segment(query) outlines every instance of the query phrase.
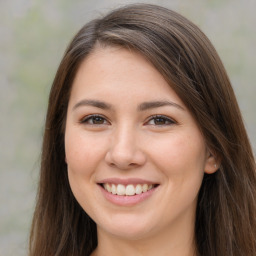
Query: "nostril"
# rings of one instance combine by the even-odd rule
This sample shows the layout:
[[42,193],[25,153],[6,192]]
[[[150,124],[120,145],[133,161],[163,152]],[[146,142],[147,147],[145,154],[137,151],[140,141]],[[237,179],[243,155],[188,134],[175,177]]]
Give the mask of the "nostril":
[[106,155],[105,159],[109,166],[120,169],[127,169],[134,168],[144,165],[146,161],[146,156],[140,151],[138,150],[134,152],[130,152],[130,154],[123,152],[117,152],[109,151]]

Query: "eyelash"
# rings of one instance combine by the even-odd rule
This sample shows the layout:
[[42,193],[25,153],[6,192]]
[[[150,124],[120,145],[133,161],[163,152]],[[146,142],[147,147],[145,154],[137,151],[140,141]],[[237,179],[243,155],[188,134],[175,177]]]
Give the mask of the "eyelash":
[[[149,125],[162,126],[166,126],[176,124],[176,121],[166,116],[162,115],[153,115],[152,117],[151,115],[145,123],[145,125]],[[93,115],[91,115],[87,116],[80,121],[80,123],[84,124],[95,125],[103,125],[110,124],[110,123],[104,116],[95,114]],[[157,118],[159,122],[164,122],[164,124],[156,124],[156,122]],[[152,122],[154,119],[154,124],[150,124],[151,120]],[[98,122],[102,122],[100,123],[93,123],[94,121]],[[95,120],[98,118],[100,120]]]
[[[149,117],[147,122],[146,123],[146,124],[158,126],[166,126],[176,124],[176,123],[177,122],[172,119],[166,116],[162,115],[154,115],[150,117]],[[159,124],[153,123],[155,124],[149,124],[150,121],[154,120],[156,121],[157,119],[161,119],[159,120],[166,122],[163,124]]]
[[[95,115],[91,115],[87,116],[80,121],[80,123],[84,124],[95,125],[105,125],[105,121],[106,121],[108,125],[109,123],[105,117],[101,115],[93,114]],[[92,122],[96,120],[96,118],[98,118],[102,121],[104,122],[102,123],[90,123],[91,120]]]

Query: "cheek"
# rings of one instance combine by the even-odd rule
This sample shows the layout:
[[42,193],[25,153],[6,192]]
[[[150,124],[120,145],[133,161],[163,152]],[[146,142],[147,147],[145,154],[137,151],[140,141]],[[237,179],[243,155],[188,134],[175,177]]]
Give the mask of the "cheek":
[[173,136],[160,140],[156,140],[153,144],[151,140],[151,155],[155,162],[163,168],[161,169],[169,169],[175,172],[194,170],[199,170],[203,171],[206,157],[206,149],[204,141],[200,134],[195,133],[190,135],[178,134],[173,134]]
[[101,155],[102,155],[99,151],[100,148],[97,143],[93,143],[91,136],[85,136],[85,133],[67,129],[65,137],[65,145],[66,159],[68,170],[68,177],[71,189],[76,199],[81,206],[88,214],[92,214],[94,207],[94,203],[97,198],[95,198],[92,192],[95,185],[94,180],[96,170],[101,160]]
[[177,198],[186,198],[191,201],[195,199],[202,182],[206,157],[206,147],[202,136],[198,133],[185,133],[177,133],[170,135],[166,139],[155,141],[155,145],[151,144],[151,159],[153,159],[154,164],[163,174],[168,182],[168,194],[175,194]]
[[169,138],[169,141],[162,141],[161,148],[158,145],[158,150],[155,150],[155,156],[154,160],[159,169],[164,175],[167,181],[166,187],[165,200],[173,203],[171,204],[166,204],[165,212],[168,212],[174,209],[178,212],[188,208],[192,205],[195,206],[199,189],[200,189],[204,173],[204,168],[206,156],[206,150],[204,140],[200,134],[195,133],[190,135],[179,134],[175,134],[175,136]]
[[66,160],[68,172],[68,177],[71,188],[75,196],[78,200],[79,202],[79,194],[80,194],[82,190],[86,189],[87,186],[83,187],[83,184],[87,184],[90,179],[92,166],[90,166],[90,160],[92,156],[90,152],[89,147],[86,146],[86,144],[82,143],[78,136],[73,136],[72,134],[72,137],[66,136],[65,140],[65,144]]
[[101,143],[100,138],[94,138],[94,136],[89,136],[84,132],[73,130],[67,130],[65,136],[65,145],[66,161],[71,171],[77,174],[84,175],[88,175],[95,171],[97,164],[101,161],[104,156],[104,148]]

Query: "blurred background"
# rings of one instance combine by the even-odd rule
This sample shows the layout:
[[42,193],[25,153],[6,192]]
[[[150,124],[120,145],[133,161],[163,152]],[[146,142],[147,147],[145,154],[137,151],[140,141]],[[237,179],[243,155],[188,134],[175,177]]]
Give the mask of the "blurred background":
[[[0,141],[0,256],[26,256],[30,225],[35,202],[43,127],[49,90],[57,68],[67,44],[84,23],[93,18],[105,13],[113,8],[129,3],[133,3],[138,1],[104,0],[77,0],[73,1],[63,0],[14,0],[8,1],[0,0]],[[230,77],[242,111],[247,129],[255,152],[256,152],[256,67],[256,0],[171,0],[161,1],[153,0],[146,2],[165,6],[177,11],[191,20],[201,28],[213,43],[222,59]]]

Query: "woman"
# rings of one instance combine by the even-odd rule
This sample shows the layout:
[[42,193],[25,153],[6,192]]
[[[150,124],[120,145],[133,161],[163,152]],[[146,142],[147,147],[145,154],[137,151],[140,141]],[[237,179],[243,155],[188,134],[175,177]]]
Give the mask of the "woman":
[[91,21],[80,30],[69,45],[57,72],[50,94],[43,145],[40,182],[36,208],[33,221],[30,244],[30,255],[159,255],[256,256],[256,244],[255,161],[236,100],[226,72],[214,48],[204,34],[192,23],[177,13],[158,6],[143,4],[136,4],[115,10],[103,18]]

